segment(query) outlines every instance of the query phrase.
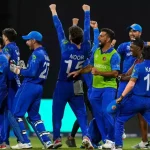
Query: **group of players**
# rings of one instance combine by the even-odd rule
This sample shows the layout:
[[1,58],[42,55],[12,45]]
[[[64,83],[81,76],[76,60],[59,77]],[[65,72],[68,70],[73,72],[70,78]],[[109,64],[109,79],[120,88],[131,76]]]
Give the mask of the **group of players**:
[[[36,31],[31,31],[27,36],[22,36],[32,53],[28,61],[27,67],[22,59],[21,61],[19,49],[14,42],[17,34],[15,30],[11,28],[7,28],[3,30],[0,40],[0,82],[1,111],[0,115],[1,119],[0,149],[10,148],[9,143],[9,134],[10,126],[12,127],[17,138],[17,145],[10,147],[13,149],[28,149],[32,147],[26,131],[23,118],[26,112],[29,114],[27,120],[34,130],[45,149],[56,149],[62,146],[60,133],[61,123],[63,116],[66,103],[68,102],[77,118],[77,123],[80,127],[82,132],[82,147],[91,150],[95,147],[102,149],[123,150],[122,136],[124,131],[124,123],[133,116],[138,113],[142,134],[142,141],[133,148],[148,148],[149,146],[147,135],[147,125],[146,121],[150,124],[150,100],[150,72],[150,52],[149,42],[144,42],[140,38],[142,31],[142,27],[136,23],[128,27],[130,41],[120,45],[117,51],[114,49],[115,37],[114,31],[105,27],[99,31],[98,26],[96,21],[90,21],[90,6],[86,5],[81,6],[84,11],[84,31],[79,27],[77,18],[73,18],[73,24],[69,29],[69,40],[66,39],[61,22],[58,17],[55,4],[50,4],[50,9],[55,27],[57,32],[61,53],[61,61],[59,74],[53,96],[52,116],[53,126],[53,143],[51,140],[49,134],[45,129],[43,122],[39,113],[40,101],[42,97],[44,81],[47,79],[50,63],[49,57],[41,43],[42,41],[42,34]],[[83,79],[88,86],[88,98],[90,102],[94,119],[88,127],[86,108],[84,102]],[[91,48],[90,37],[90,26],[93,28],[94,36],[93,46]],[[74,140],[74,136],[70,136],[66,143],[70,146]],[[20,75],[25,78],[21,84],[19,79]],[[102,140],[104,144],[101,146],[97,144]],[[117,90],[117,78],[120,82]],[[123,66],[120,71],[121,58]]]
[[[96,21],[90,21],[90,6],[86,5],[83,5],[83,9],[85,14],[84,23],[84,32],[78,25],[78,19],[73,18],[73,25],[69,29],[69,42],[66,38],[60,21],[57,15],[56,6],[57,5],[53,4],[49,6],[52,13],[54,25],[57,31],[57,33],[61,51],[61,64],[58,79],[54,93],[53,98],[53,133],[54,147],[57,148],[62,146],[61,137],[60,135],[61,121],[63,117],[64,109],[67,102],[68,102],[77,118],[77,123],[81,128],[83,140],[82,143],[84,148],[89,149],[93,149],[93,146],[99,144],[98,138],[102,140],[104,144],[98,147],[100,149],[105,149],[122,150],[123,146],[122,138],[124,131],[124,123],[138,113],[138,115],[140,122],[142,137],[142,141],[132,148],[142,148],[147,149],[149,146],[147,135],[147,125],[146,120],[149,124],[149,97],[150,95],[149,90],[150,84],[149,79],[149,64],[150,66],[149,42],[144,42],[140,37],[142,33],[142,28],[139,24],[134,24],[128,27],[130,41],[122,44],[118,47],[117,51],[113,48],[115,35],[111,29],[105,28],[101,29],[100,34]],[[86,82],[88,89],[88,98],[91,105],[94,119],[93,126],[96,123],[99,135],[98,137],[97,131],[94,132],[95,126],[92,131],[92,122],[88,128],[87,123],[86,112],[85,110],[82,83],[82,78]],[[90,24],[94,32],[94,40],[92,49],[90,45]],[[70,136],[66,141],[67,145],[71,147],[73,144],[70,142],[74,142],[74,137]],[[117,89],[117,84],[116,79],[120,81]],[[120,72],[120,65],[122,62],[122,67]]]

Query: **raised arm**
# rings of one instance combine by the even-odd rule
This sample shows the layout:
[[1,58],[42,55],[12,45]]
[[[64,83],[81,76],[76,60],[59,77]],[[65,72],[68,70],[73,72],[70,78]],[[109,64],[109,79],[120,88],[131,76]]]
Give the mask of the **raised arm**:
[[93,29],[94,35],[94,40],[92,48],[92,53],[99,45],[99,39],[98,41],[99,32],[98,25],[96,21],[90,21],[90,25]]
[[85,5],[85,3],[82,7],[85,13],[84,20],[84,41],[90,41],[90,6],[89,5]]
[[54,25],[56,29],[58,37],[59,42],[60,46],[64,41],[65,43],[66,39],[64,31],[61,23],[58,17],[56,9],[56,5],[54,4],[52,4],[49,6],[52,13]]

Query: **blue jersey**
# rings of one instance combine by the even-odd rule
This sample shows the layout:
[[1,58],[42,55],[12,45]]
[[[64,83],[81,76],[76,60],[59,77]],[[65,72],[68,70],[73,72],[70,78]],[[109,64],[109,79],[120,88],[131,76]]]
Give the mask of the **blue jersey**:
[[134,78],[138,79],[137,80],[135,85],[133,89],[133,94],[136,95],[150,97],[150,60],[145,60],[141,63],[136,65],[135,66],[132,73],[131,77]]
[[[18,64],[20,59],[20,54],[19,49],[15,42],[10,42],[12,43],[7,44],[2,50],[5,55],[11,59],[9,60],[14,60],[18,66]],[[18,81],[18,76],[12,72],[10,70],[8,73],[8,79],[10,80],[17,79]]]
[[[130,50],[130,46],[131,42],[126,42],[121,44],[120,44],[117,50],[117,51],[120,55],[122,60],[122,69],[121,73],[123,74],[127,72],[133,64],[136,59],[137,58],[132,56],[132,52]],[[123,91],[126,86],[128,82],[129,81],[120,81],[119,86],[119,91]],[[147,43],[145,42],[144,44],[146,45]]]
[[[82,74],[84,81],[89,89],[90,87],[91,89],[92,85],[93,77],[91,73],[92,72],[88,72],[90,73]],[[89,66],[90,59],[86,58],[88,59],[84,62],[83,67],[87,66],[88,64]]]
[[1,52],[0,53],[0,88],[6,88],[7,86],[6,81],[7,83],[7,76],[9,67],[8,62],[8,60],[6,56]]
[[54,15],[53,18],[54,24],[57,31],[59,42],[61,50],[61,63],[60,68],[59,75],[58,79],[63,81],[67,81],[67,80],[71,79],[72,80],[71,78],[68,79],[68,73],[81,69],[85,60],[88,58],[90,51],[91,46],[89,40],[90,42],[90,12],[88,11],[85,12],[84,28],[84,32],[83,43],[82,42],[81,47],[79,50],[75,44],[71,43],[66,39],[62,25],[57,15]]
[[130,68],[133,64],[136,58],[132,56],[132,52],[130,50],[130,42],[124,42],[126,43],[122,43],[121,46],[120,44],[117,50],[117,51],[120,55],[122,60],[123,65],[122,63],[122,69],[121,73],[126,73]]
[[47,78],[49,70],[50,62],[49,56],[48,55],[44,49],[43,47],[38,47],[40,48],[35,49],[30,57],[28,61],[27,69],[21,69],[20,74],[25,77],[24,78],[23,83],[28,82],[39,84],[43,84],[44,82]]
[[[99,29],[98,28],[94,28],[93,30],[94,34],[94,40],[91,52],[91,56],[93,52],[97,47],[98,49],[99,43],[98,37],[99,35]],[[86,84],[88,88],[91,88],[92,86],[93,77],[90,71],[89,73],[83,74],[82,75]],[[83,67],[87,66],[88,64],[89,66],[90,60],[90,55],[88,59],[87,57],[87,59],[84,63]]]

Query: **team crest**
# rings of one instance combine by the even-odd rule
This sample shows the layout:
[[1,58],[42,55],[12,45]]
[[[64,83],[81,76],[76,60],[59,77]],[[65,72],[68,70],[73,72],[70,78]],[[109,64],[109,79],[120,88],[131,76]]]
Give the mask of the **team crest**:
[[106,57],[102,57],[104,58],[101,60],[106,61]]
[[112,108],[112,110],[115,110],[116,109],[116,105],[113,105]]

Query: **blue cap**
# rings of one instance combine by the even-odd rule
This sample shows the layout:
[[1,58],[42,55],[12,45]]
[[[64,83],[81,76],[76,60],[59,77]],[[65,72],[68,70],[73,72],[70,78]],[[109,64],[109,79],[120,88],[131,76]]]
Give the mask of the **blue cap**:
[[25,40],[35,39],[37,41],[42,41],[42,39],[43,37],[41,33],[37,31],[32,31],[27,35],[21,37]]
[[107,111],[109,114],[113,114],[116,113],[116,112],[118,108],[119,104],[116,103],[116,100],[113,100],[107,107]]
[[133,29],[135,31],[143,32],[142,31],[142,27],[138,24],[133,24],[127,28],[128,30]]

